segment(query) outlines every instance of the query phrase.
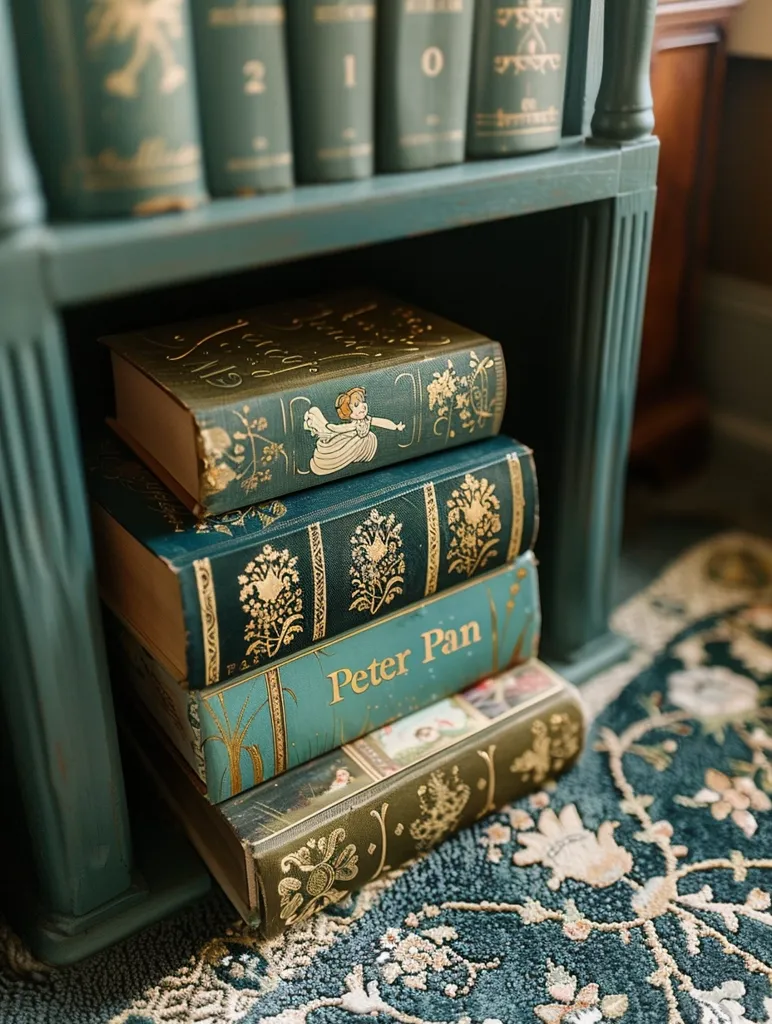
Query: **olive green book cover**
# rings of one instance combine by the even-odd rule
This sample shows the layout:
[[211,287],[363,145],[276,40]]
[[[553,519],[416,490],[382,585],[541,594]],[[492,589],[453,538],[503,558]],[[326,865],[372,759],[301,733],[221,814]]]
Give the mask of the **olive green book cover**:
[[122,437],[189,506],[202,514],[220,513],[498,434],[504,410],[506,383],[502,346],[480,334],[399,299],[367,288],[271,305],[252,310],[102,339],[112,349],[116,396],[116,424]]
[[54,218],[82,218],[154,214],[193,207],[206,200],[196,94],[195,69],[187,0],[155,0],[151,3],[119,0],[14,0],[13,11],[20,40],[20,67],[28,129]]
[[571,0],[526,0],[505,6],[496,0],[477,0],[476,4],[467,143],[468,156],[482,158],[527,153],[556,147],[560,143],[570,31]]
[[126,621],[192,690],[266,668],[279,660],[500,567],[534,546],[539,521],[537,483],[532,452],[504,435],[372,472],[355,487],[343,481],[222,515],[197,520],[115,439],[109,435],[89,453],[87,461],[99,585],[103,600]]
[[[433,848],[451,834],[478,821],[510,801],[543,787],[545,783],[573,766],[585,743],[586,717],[578,691],[535,658],[520,667],[487,678],[458,695],[443,699],[345,746],[214,807],[205,803],[187,769],[145,729],[135,728],[135,740],[159,786],[210,869],[244,918],[268,938],[344,899],[355,890]],[[225,837],[215,844],[210,837],[216,832]]]
[[286,10],[283,0],[191,0],[205,163],[209,191],[215,197],[275,191],[290,188],[293,182],[290,105],[285,33]]
[[377,161],[379,170],[384,172],[409,171],[462,162],[465,154],[467,108],[472,42],[474,0],[393,0],[378,6],[378,66]]
[[209,801],[219,802],[410,713],[461,690],[484,677],[537,655],[541,622],[536,561],[530,552],[512,564],[313,647],[263,670],[204,690],[185,690],[129,631],[117,627],[113,648],[116,677],[126,685],[119,687],[136,693],[199,778]]
[[287,7],[289,53],[296,169],[298,180],[303,183],[330,182],[370,177],[374,169],[376,0],[290,0]]

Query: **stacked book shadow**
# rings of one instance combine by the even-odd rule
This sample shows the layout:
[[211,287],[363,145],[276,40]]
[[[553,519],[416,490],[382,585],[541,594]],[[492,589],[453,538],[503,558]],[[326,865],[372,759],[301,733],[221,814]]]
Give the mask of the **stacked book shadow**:
[[[573,690],[537,660],[541,618],[534,547],[538,526],[538,489],[532,452],[500,432],[506,390],[504,358],[496,341],[379,292],[356,291],[236,313],[231,317],[110,338],[117,397],[112,433],[94,441],[87,462],[101,595],[106,606],[116,686],[135,700],[141,724],[128,728],[163,793],[239,911],[268,934],[295,922],[530,788],[571,764],[584,742],[581,706]],[[315,897],[298,889],[316,855],[329,885]],[[380,846],[369,834],[377,820]]]
[[58,0],[55,12],[48,0],[13,0],[26,121],[53,217],[64,218],[145,215],[195,207],[209,198],[280,191],[299,184],[361,179],[376,173],[411,171],[458,163],[466,159],[516,155],[556,147],[561,138],[572,0],[522,0],[506,6],[491,0],[240,0],[165,0],[128,4],[121,0]]

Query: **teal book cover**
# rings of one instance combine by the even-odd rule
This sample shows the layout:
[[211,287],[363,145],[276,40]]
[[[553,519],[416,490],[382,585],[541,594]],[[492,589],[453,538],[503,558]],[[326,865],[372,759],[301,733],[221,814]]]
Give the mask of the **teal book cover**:
[[378,6],[378,53],[377,164],[381,172],[411,171],[464,161],[474,5],[473,0],[395,0]]
[[190,0],[193,19],[204,152],[209,192],[216,197],[266,192],[290,188],[293,182],[293,167],[289,89],[285,36],[285,4],[276,0]]
[[205,515],[225,512],[498,434],[505,406],[507,372],[499,343],[437,314],[371,288],[349,289],[101,339],[111,349],[116,397],[115,430],[191,509]]
[[538,527],[538,489],[532,452],[524,445],[503,436],[370,473],[355,483],[343,481],[225,515],[196,519],[120,443],[108,435],[87,459],[100,587],[104,601],[141,636],[178,679],[194,690],[268,666],[280,659],[455,586],[511,561],[534,545]]
[[211,802],[219,802],[461,690],[486,677],[537,656],[541,622],[536,561],[529,551],[513,564],[466,583],[277,663],[270,670],[201,692],[185,691],[127,630],[120,630],[120,671],[202,781]]
[[20,67],[28,129],[52,213],[58,219],[149,215],[194,207],[206,200],[198,115],[192,37],[187,0],[14,0],[13,11],[20,42]]

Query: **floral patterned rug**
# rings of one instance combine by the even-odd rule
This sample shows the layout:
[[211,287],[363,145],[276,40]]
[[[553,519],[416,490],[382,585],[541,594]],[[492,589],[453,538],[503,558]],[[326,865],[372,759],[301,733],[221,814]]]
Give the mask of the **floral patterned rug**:
[[638,645],[632,659],[586,685],[584,692],[595,720],[587,751],[578,767],[559,782],[448,841],[410,868],[373,884],[352,900],[269,943],[255,942],[219,896],[67,972],[46,969],[32,961],[9,931],[0,929],[0,1020],[5,1024],[234,1024],[353,1024],[359,1018],[415,1024],[596,1024],[607,1021],[677,1024],[772,1024],[772,543],[742,534],[723,534],[688,552],[649,588],[617,611],[614,624]]

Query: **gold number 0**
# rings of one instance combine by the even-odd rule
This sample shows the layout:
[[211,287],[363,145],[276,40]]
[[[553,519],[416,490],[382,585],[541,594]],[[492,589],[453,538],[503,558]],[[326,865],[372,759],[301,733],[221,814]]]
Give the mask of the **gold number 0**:
[[265,76],[266,72],[264,63],[259,60],[249,60],[243,65],[243,70],[246,80],[244,84],[244,92],[248,94],[263,94],[266,90]]
[[442,72],[444,65],[444,55],[440,48],[434,46],[426,49],[423,53],[421,59],[421,68],[423,73],[429,77],[436,77]]

